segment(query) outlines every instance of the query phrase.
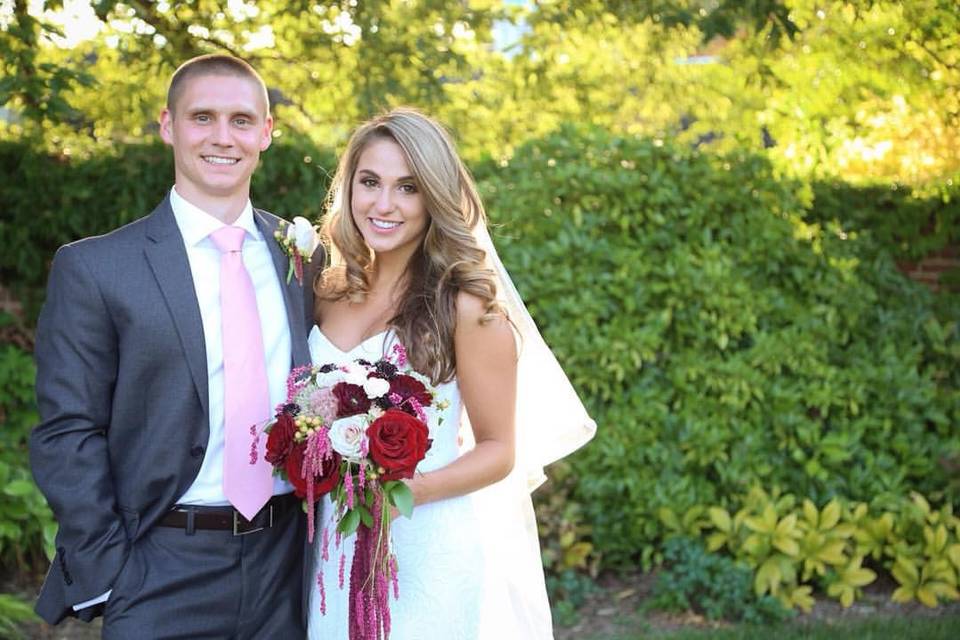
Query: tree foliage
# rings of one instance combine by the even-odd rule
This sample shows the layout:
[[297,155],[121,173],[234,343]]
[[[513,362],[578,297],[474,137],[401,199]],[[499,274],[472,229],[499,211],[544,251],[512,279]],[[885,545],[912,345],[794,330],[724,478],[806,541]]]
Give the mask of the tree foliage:
[[21,118],[8,132],[37,134],[47,146],[83,153],[93,147],[150,138],[168,76],[182,60],[202,52],[226,51],[249,58],[268,79],[281,135],[307,136],[317,144],[337,146],[359,121],[387,107],[409,103],[437,115],[457,132],[467,157],[507,157],[526,140],[539,137],[567,121],[591,122],[617,132],[663,138],[724,151],[742,147],[769,154],[778,166],[795,175],[913,184],[941,180],[960,171],[960,34],[960,15],[953,0],[920,0],[908,4],[886,0],[754,0],[750,2],[549,0],[526,3],[484,0],[453,3],[434,0],[251,2],[119,2],[103,0],[91,3],[102,26],[99,36],[69,49],[57,47],[51,19],[34,17],[19,1],[1,37],[5,61],[0,99]]

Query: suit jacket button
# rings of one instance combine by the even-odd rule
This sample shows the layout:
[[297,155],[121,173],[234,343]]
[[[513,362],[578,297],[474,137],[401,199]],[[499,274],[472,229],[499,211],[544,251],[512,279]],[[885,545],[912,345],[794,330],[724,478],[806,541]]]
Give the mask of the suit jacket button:
[[198,445],[193,447],[190,451],[190,455],[195,458],[199,458],[203,455],[205,450],[204,447]]

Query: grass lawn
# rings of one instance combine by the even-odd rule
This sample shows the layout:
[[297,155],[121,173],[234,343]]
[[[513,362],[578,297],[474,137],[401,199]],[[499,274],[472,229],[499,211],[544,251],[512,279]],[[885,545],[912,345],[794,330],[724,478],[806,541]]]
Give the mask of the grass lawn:
[[744,626],[732,626],[719,629],[641,630],[603,635],[585,635],[582,640],[808,640],[960,640],[960,614],[892,618],[886,616],[830,622],[824,621],[807,624],[790,623],[777,626],[756,627]]

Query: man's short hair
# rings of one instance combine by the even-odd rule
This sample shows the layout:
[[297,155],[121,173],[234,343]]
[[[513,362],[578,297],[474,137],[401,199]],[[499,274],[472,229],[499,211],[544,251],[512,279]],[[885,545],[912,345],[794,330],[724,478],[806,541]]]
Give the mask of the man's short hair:
[[208,75],[232,76],[249,79],[257,84],[262,92],[267,115],[270,111],[269,97],[266,86],[262,78],[250,64],[240,58],[223,54],[207,54],[190,59],[179,66],[172,76],[167,94],[167,108],[171,113],[175,113],[175,106],[187,83],[191,78]]

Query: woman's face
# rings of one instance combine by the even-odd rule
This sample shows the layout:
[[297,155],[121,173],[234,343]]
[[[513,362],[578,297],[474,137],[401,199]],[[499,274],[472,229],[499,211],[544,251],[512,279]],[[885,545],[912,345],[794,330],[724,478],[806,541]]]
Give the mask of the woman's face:
[[401,147],[389,138],[376,138],[361,152],[351,185],[351,208],[354,222],[370,248],[377,254],[395,253],[403,258],[411,256],[424,236],[429,220],[423,197],[413,177]]

